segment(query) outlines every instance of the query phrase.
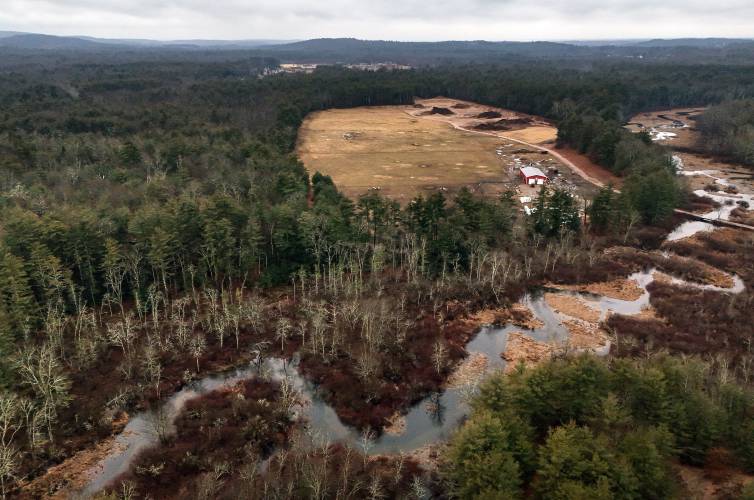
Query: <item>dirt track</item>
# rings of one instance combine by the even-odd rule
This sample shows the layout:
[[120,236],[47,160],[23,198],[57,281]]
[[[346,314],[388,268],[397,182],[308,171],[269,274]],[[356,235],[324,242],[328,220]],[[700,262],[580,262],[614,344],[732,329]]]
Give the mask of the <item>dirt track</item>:
[[[608,182],[618,183],[617,178],[612,173],[588,160],[589,166],[579,160],[580,166],[572,159],[573,155],[566,152],[560,152],[551,145],[557,135],[557,129],[543,119],[487,106],[483,106],[473,103],[443,98],[436,98],[417,102],[427,107],[441,104],[452,108],[453,104],[459,103],[473,107],[464,109],[465,115],[421,115],[423,108],[406,110],[406,113],[413,117],[418,117],[440,121],[450,124],[456,129],[465,132],[489,136],[507,140],[548,153],[567,166],[581,178],[598,187],[603,187]],[[503,114],[518,117],[523,116],[532,120],[532,126],[521,130],[503,131],[478,130],[473,128],[480,120],[469,119],[467,115],[473,115],[478,109],[495,110]],[[527,137],[526,131],[535,129],[531,136]],[[549,128],[549,134],[542,134],[543,128]]]

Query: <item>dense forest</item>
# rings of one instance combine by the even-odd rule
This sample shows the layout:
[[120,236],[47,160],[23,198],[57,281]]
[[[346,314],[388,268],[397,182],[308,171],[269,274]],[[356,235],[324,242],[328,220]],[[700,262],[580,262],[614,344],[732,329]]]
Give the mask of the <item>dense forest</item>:
[[749,165],[754,165],[754,101],[750,100],[729,101],[709,109],[697,120],[697,126],[702,134],[702,141],[701,148],[715,155],[731,158],[737,162]]
[[[219,52],[187,62],[185,53],[170,51],[140,61],[106,62],[67,55],[48,69],[49,53],[18,59],[0,74],[0,381],[0,452],[3,493],[20,477],[33,477],[109,430],[109,419],[119,411],[151,403],[197,375],[266,352],[288,357],[300,351],[303,372],[322,385],[346,421],[360,428],[380,427],[394,410],[441,386],[453,362],[461,358],[469,332],[450,323],[466,313],[447,304],[462,299],[471,304],[507,304],[531,284],[585,277],[597,260],[595,236],[650,246],[684,196],[665,150],[621,129],[623,121],[637,110],[712,103],[754,95],[754,70],[747,67],[593,63],[586,70],[561,67],[550,62],[500,67],[474,65],[372,73],[325,66],[312,74],[259,76],[275,60]],[[308,113],[325,108],[412,103],[415,96],[439,95],[471,100],[546,117],[559,123],[559,140],[584,152],[627,180],[620,196],[605,188],[593,202],[587,229],[571,198],[558,191],[543,191],[535,218],[520,222],[509,194],[498,199],[480,199],[465,191],[450,200],[441,193],[419,198],[404,207],[374,194],[355,200],[345,198],[329,178],[306,170],[293,153],[299,125]],[[667,414],[647,424],[642,436],[626,433],[617,444],[604,444],[574,415],[575,423],[552,433],[552,441],[592,439],[584,447],[636,446],[656,449],[658,459],[671,456]],[[284,433],[291,419],[284,411],[270,413],[270,427]],[[515,488],[522,487],[534,471],[532,443],[529,452]],[[590,405],[605,405],[612,387],[606,382]],[[263,454],[274,440],[261,435],[253,452]],[[274,400],[280,388],[247,388]],[[602,433],[626,422],[598,421]],[[296,465],[280,463],[281,474],[295,476]],[[409,487],[412,478],[401,473],[394,484]],[[600,481],[596,488],[607,495],[613,484]],[[737,438],[723,428],[725,444]],[[549,427],[535,427],[541,441]],[[358,477],[371,474],[365,464]],[[417,332],[408,343],[407,329]]]
[[691,464],[704,464],[711,449],[716,448],[718,467],[727,460],[726,453],[734,453],[751,469],[754,465],[754,422],[750,419],[753,401],[745,390],[710,373],[708,367],[696,361],[665,357],[636,361],[617,360],[609,364],[589,357],[552,360],[534,369],[493,377],[485,382],[473,404],[474,410],[469,422],[455,436],[451,445],[448,476],[454,491],[461,498],[518,498],[531,489],[535,498],[550,499],[575,498],[612,499],[650,498],[678,498],[681,490],[669,465],[670,457]]

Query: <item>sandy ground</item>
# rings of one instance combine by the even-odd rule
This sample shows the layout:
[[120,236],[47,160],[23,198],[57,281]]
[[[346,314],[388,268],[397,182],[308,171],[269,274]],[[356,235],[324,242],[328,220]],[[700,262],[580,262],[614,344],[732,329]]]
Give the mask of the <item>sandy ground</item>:
[[462,361],[448,378],[446,386],[453,389],[462,387],[472,385],[479,381],[486,371],[489,363],[488,357],[483,353],[473,353]]
[[601,314],[599,310],[592,307],[584,300],[578,297],[568,295],[553,293],[546,293],[544,297],[548,305],[557,313],[564,314],[573,318],[588,322],[595,323],[599,322]]
[[500,355],[507,363],[505,371],[510,372],[516,369],[521,362],[527,367],[532,367],[544,360],[549,359],[555,351],[554,346],[545,343],[539,342],[519,332],[511,332],[508,336],[506,350]]
[[550,284],[548,286],[560,289],[591,293],[600,295],[619,300],[634,301],[639,299],[644,293],[643,289],[638,285],[636,281],[627,279],[618,279],[612,281],[586,284],[580,285],[556,285]]

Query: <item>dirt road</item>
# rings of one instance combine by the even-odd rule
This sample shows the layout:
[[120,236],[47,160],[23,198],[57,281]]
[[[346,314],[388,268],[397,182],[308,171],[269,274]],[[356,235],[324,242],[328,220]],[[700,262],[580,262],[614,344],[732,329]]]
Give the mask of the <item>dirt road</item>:
[[527,142],[507,136],[503,133],[498,133],[487,131],[483,131],[466,128],[449,121],[454,128],[467,132],[487,135],[496,137],[521,144],[538,150],[547,152],[567,166],[575,173],[587,181],[598,187],[604,187],[605,183],[590,175],[570,160],[558,152],[556,149],[540,145]]
[[[600,188],[605,186],[604,182],[590,175],[570,160],[553,148],[527,142],[507,136],[503,133],[498,133],[487,131],[482,131],[466,128],[450,121],[448,123],[455,128],[467,132],[488,135],[515,142],[533,148],[547,152],[567,166],[575,173],[587,181]],[[754,226],[734,222],[708,219],[684,210],[679,209],[675,209],[674,213],[715,224],[728,226],[750,231],[754,231]],[[620,189],[613,189],[619,193]]]

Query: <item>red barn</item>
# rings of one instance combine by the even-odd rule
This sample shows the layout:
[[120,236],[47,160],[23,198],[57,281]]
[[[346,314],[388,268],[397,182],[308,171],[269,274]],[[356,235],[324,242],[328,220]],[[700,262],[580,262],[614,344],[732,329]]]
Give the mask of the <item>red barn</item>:
[[530,166],[520,168],[520,174],[524,183],[528,185],[541,185],[548,181],[548,178],[539,168]]

